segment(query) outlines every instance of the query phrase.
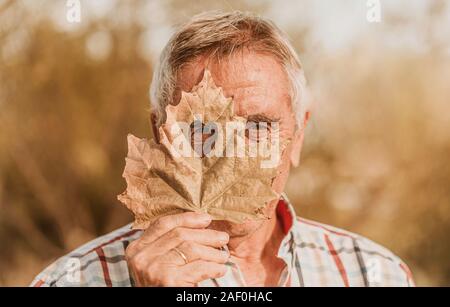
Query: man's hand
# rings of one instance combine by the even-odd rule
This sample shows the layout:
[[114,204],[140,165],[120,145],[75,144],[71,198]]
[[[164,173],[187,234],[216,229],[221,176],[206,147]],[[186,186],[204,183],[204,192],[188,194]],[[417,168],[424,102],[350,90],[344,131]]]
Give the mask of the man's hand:
[[[222,277],[226,272],[226,263],[229,257],[228,252],[217,249],[228,243],[229,238],[228,233],[205,229],[211,222],[211,218],[208,214],[188,212],[179,214],[161,217],[148,227],[140,239],[131,242],[126,251],[126,257],[129,268],[137,286],[194,286],[205,279]],[[174,248],[186,256],[187,263],[180,254]]]

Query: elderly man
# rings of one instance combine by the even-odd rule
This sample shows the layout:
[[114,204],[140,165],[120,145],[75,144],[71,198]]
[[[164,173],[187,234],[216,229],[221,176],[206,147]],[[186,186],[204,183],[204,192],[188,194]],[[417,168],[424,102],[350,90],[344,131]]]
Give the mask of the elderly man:
[[[412,276],[405,264],[389,251],[362,237],[342,230],[298,217],[285,195],[279,198],[269,203],[265,210],[270,219],[244,222],[240,224],[223,221],[213,221],[208,214],[188,212],[160,217],[145,230],[131,230],[129,225],[91,242],[62,258],[48,268],[33,281],[33,286],[248,286],[413,286]],[[278,122],[280,137],[291,141],[283,152],[277,175],[273,182],[273,189],[279,193],[283,191],[291,166],[298,166],[306,124],[310,115],[305,80],[299,59],[285,35],[269,21],[241,12],[226,13],[204,13],[193,18],[174,34],[162,54],[159,65],[154,74],[151,91],[153,107],[152,121],[155,129],[159,127],[165,120],[165,107],[169,104],[175,105],[180,101],[181,91],[189,92],[203,77],[205,70],[210,72],[216,84],[222,88],[225,96],[233,98],[234,110],[238,115],[255,122]]]

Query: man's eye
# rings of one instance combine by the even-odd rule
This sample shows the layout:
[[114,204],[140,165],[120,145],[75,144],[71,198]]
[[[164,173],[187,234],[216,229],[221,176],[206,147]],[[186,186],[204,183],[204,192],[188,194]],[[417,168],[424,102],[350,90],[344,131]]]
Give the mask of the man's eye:
[[250,129],[261,130],[266,131],[270,131],[271,129],[271,123],[269,122],[247,122],[247,128]]
[[257,141],[257,142],[266,137],[270,132],[270,123],[262,122],[247,122],[246,131],[246,137],[250,140]]

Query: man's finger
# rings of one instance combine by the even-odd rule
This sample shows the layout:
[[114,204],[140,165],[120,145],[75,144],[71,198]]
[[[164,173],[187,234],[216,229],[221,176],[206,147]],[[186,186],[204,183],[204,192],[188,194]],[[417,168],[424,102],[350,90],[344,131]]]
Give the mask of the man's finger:
[[211,222],[211,216],[205,213],[189,212],[164,216],[157,219],[147,228],[141,238],[142,243],[149,243],[154,241],[165,234],[173,229],[178,227],[193,228],[206,228]]
[[186,265],[185,260],[182,255],[184,255],[188,263],[193,262],[199,260],[209,261],[217,263],[222,264],[226,263],[229,259],[230,256],[228,252],[194,242],[190,241],[187,241],[175,248],[178,249],[178,253],[175,249],[170,250],[166,256],[178,265]]
[[222,247],[228,243],[229,239],[229,235],[225,232],[218,231],[209,229],[194,229],[178,227],[178,228],[173,229],[159,238],[151,244],[148,245],[149,250],[150,248],[156,253],[163,254],[174,248],[187,241],[195,242],[199,244],[218,248]]

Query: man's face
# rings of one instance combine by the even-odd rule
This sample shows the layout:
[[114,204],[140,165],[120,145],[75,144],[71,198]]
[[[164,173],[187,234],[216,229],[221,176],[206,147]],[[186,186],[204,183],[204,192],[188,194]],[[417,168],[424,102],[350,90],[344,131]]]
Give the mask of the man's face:
[[[177,87],[175,95],[175,103],[180,99],[181,91],[190,92],[194,86],[201,81],[205,68],[209,70],[216,85],[223,88],[225,97],[233,97],[235,114],[244,117],[249,121],[256,122],[279,122],[280,140],[291,140],[281,156],[281,162],[278,170],[279,172],[272,185],[275,191],[279,193],[283,191],[288,175],[290,167],[290,162],[298,161],[303,136],[302,129],[298,129],[294,111],[293,111],[289,94],[289,83],[286,73],[281,66],[272,56],[246,51],[236,53],[228,58],[217,61],[212,61],[207,58],[200,58],[183,66],[178,76]],[[262,221],[251,221],[240,224],[236,224],[224,221],[214,221],[209,228],[226,231],[232,236],[243,236],[252,233],[262,225]],[[266,207],[266,214],[274,219],[277,201],[274,201]]]

